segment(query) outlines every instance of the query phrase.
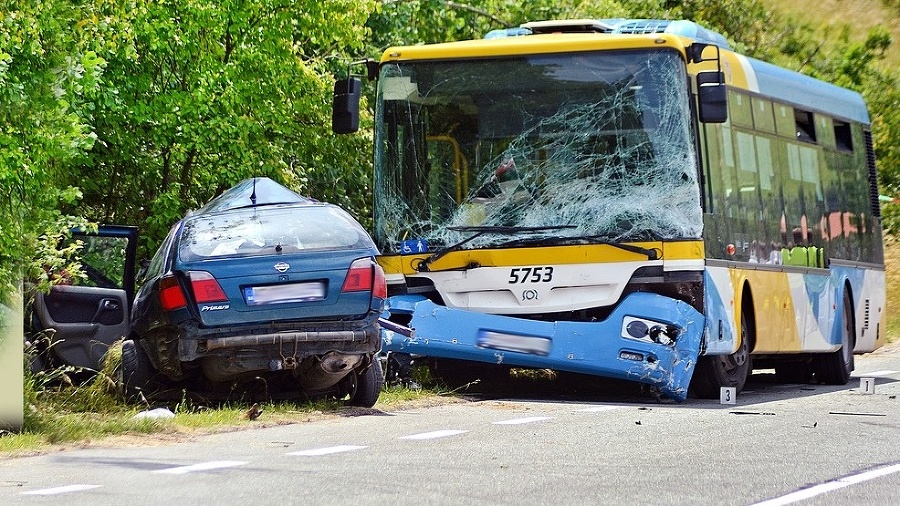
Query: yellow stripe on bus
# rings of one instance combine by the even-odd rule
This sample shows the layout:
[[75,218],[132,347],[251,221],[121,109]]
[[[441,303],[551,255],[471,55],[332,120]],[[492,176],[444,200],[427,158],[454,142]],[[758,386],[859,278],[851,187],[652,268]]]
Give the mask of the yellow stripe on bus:
[[[524,248],[463,250],[447,253],[429,265],[430,270],[435,271],[457,269],[476,264],[482,267],[500,267],[530,265],[557,265],[572,264],[629,262],[648,259],[643,253],[630,252],[614,246],[601,244],[546,246]],[[703,242],[698,240],[663,242],[655,241],[626,243],[650,250],[656,250],[663,260],[702,260],[704,256]],[[411,255],[387,255],[378,257],[378,262],[384,269],[387,274],[416,274],[418,265],[429,258],[431,253]]]
[[[802,338],[798,329],[796,313],[787,272],[733,268],[729,270],[736,291],[735,298],[736,309],[740,310],[743,305],[740,299],[741,288],[748,281],[751,288],[752,305],[754,313],[753,318],[756,327],[754,353],[781,353],[802,351]],[[740,321],[740,314],[735,314],[736,323]]]
[[[725,83],[730,86],[751,91],[758,91],[755,75],[747,75],[753,71],[750,65],[742,55],[726,50],[720,50],[721,64],[721,69],[724,73]],[[719,65],[714,59],[712,60],[688,65],[688,72],[693,75],[700,71],[711,71],[718,70]]]
[[536,54],[561,53],[569,53],[581,51],[643,49],[669,47],[677,50],[684,54],[684,47],[692,42],[692,40],[669,34],[624,35],[570,34],[547,34],[524,37],[512,37],[489,40],[471,40],[432,45],[393,47],[386,49],[380,63],[411,60],[447,59],[491,57],[515,55],[532,56]]

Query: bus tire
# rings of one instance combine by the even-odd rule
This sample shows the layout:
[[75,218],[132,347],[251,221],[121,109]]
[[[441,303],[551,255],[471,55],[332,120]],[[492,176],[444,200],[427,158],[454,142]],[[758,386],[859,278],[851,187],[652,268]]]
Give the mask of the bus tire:
[[719,399],[721,387],[734,387],[738,393],[743,390],[751,370],[751,362],[749,344],[750,338],[749,325],[747,319],[747,311],[742,311],[741,320],[741,342],[736,352],[729,355],[713,355],[700,357],[691,381],[690,389],[696,397],[707,399]]
[[813,363],[816,379],[819,383],[835,385],[844,385],[848,383],[855,366],[854,361],[853,348],[855,344],[855,324],[850,293],[845,288],[843,298],[843,323],[841,337],[841,349],[830,353],[816,356]]

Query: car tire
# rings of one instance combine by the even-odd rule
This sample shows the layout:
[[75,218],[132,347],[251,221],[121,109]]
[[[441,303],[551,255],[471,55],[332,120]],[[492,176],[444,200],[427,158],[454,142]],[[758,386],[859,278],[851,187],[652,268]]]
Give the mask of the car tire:
[[42,353],[36,353],[31,356],[29,360],[30,368],[32,375],[37,375],[47,370],[48,368],[44,359],[42,356]]
[[346,404],[350,406],[364,407],[368,408],[374,406],[378,399],[384,383],[384,376],[381,364],[377,357],[373,357],[371,365],[360,372],[353,373],[356,377],[355,382],[355,386]]
[[118,370],[120,391],[127,401],[135,401],[146,399],[152,393],[151,389],[154,369],[146,352],[141,345],[133,340],[125,340],[122,344],[122,351],[121,364]]

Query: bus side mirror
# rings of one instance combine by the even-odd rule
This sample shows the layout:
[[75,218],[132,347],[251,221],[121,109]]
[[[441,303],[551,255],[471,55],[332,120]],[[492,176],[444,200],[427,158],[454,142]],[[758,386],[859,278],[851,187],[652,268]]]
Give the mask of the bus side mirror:
[[724,83],[724,73],[716,71],[705,71],[697,74],[698,106],[699,120],[704,123],[722,123],[726,122],[728,117],[726,87]]
[[361,93],[361,79],[354,77],[337,80],[334,86],[332,120],[332,129],[335,134],[344,134],[353,133],[357,131],[359,127],[359,105]]

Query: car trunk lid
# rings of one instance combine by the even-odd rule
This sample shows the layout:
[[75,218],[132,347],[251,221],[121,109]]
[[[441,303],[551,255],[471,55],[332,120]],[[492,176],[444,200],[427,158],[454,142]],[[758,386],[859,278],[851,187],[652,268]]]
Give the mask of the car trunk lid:
[[[191,298],[203,325],[212,326],[247,324],[255,322],[308,321],[334,321],[360,318],[372,308],[372,278],[375,267],[369,250],[342,250],[334,251],[305,252],[301,255],[279,255],[211,260],[185,265],[186,276],[192,292]],[[344,290],[351,264],[357,267],[354,278],[368,278],[368,289],[362,288]],[[364,274],[361,266],[367,266]]]

